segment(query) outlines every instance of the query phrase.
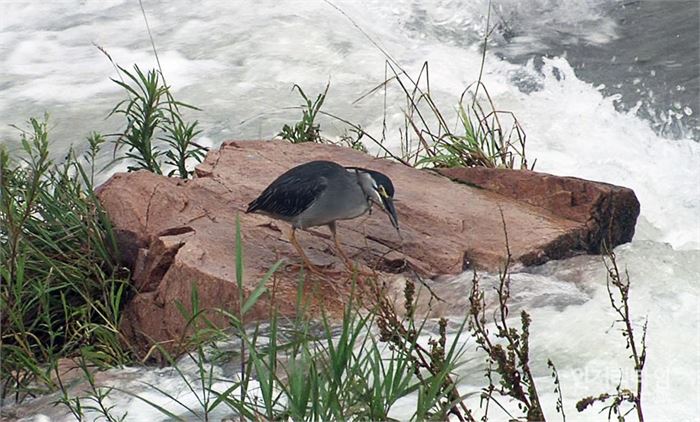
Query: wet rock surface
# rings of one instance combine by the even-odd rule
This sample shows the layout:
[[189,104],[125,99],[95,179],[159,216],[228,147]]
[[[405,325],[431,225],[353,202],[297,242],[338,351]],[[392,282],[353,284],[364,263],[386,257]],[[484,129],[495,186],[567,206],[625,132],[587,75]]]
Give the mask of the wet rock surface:
[[[291,144],[280,141],[240,141],[224,143],[219,150],[210,152],[205,161],[197,167],[195,179],[187,181],[142,172],[114,174],[97,192],[116,229],[123,262],[131,268],[137,293],[124,310],[123,331],[134,345],[145,351],[156,341],[171,348],[188,335],[187,323],[176,303],[190,306],[193,288],[197,289],[200,308],[225,309],[237,314],[240,300],[236,282],[236,219],[240,221],[244,261],[243,283],[244,297],[250,294],[270,267],[281,258],[286,262],[267,285],[275,294],[265,293],[247,315],[250,320],[266,319],[274,307],[283,315],[295,314],[300,260],[289,240],[289,224],[256,214],[244,214],[247,204],[281,173],[298,164],[319,159],[382,171],[392,179],[402,236],[401,240],[385,215],[376,208],[373,214],[338,223],[338,237],[345,251],[366,271],[374,270],[380,279],[395,280],[397,275],[429,277],[459,273],[471,267],[494,271],[502,264],[506,250],[503,221],[507,230],[510,252],[515,263],[533,265],[583,252],[598,252],[602,238],[614,245],[631,240],[640,206],[631,190],[600,183],[533,172],[486,169],[443,169],[439,171],[418,170],[345,148],[315,144]],[[351,287],[351,276],[334,250],[327,227],[298,232],[298,239],[312,262],[325,268],[325,276],[308,275],[303,289],[310,312],[323,308],[338,316]],[[208,317],[220,325],[226,319],[213,313]]]

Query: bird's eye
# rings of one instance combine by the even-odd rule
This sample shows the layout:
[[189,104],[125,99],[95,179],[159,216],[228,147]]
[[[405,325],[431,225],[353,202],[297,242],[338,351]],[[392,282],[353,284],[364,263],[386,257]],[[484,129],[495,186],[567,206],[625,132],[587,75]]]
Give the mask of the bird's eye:
[[386,198],[387,197],[389,196],[386,191],[384,187],[384,186],[379,185],[377,189],[381,196]]

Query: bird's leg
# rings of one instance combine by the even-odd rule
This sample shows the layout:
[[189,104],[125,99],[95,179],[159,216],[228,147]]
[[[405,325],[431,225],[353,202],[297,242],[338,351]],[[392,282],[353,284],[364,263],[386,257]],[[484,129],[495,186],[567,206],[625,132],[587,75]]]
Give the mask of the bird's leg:
[[346,255],[344,251],[341,247],[336,234],[336,226],[334,222],[328,225],[333,237],[336,249],[338,253],[342,258],[349,272],[354,275],[354,274],[361,275],[367,277],[374,277],[376,274],[372,271],[367,271],[359,267],[355,268],[355,265],[351,259]]
[[298,242],[295,235],[296,228],[292,227],[290,238],[292,244],[302,258],[304,264],[311,272],[322,275],[323,274],[320,269],[313,265],[309,259],[304,252],[302,247]]
[[328,226],[332,234],[335,246],[338,253],[345,262],[347,268],[351,271],[353,271],[353,263],[351,259],[347,256],[341,247],[337,237],[336,230],[336,226],[335,222],[331,222]]

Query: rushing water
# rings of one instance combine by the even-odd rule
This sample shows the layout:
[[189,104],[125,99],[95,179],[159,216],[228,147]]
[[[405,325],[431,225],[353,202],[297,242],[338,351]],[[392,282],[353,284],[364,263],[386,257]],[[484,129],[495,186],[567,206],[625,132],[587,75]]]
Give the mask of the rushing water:
[[[700,109],[700,11],[696,1],[653,1],[495,0],[490,22],[496,26],[486,58],[483,79],[498,107],[515,113],[527,131],[529,156],[537,158],[537,170],[609,182],[634,188],[642,207],[634,241],[615,250],[632,278],[632,310],[639,322],[649,316],[645,408],[650,420],[689,421],[700,418],[700,279],[700,150],[698,120]],[[336,3],[354,22],[323,1],[257,2],[210,0],[194,5],[185,1],[143,1],[166,78],[179,99],[204,109],[189,116],[200,120],[205,144],[216,145],[225,139],[270,138],[285,124],[296,119],[299,111],[286,109],[301,102],[291,88],[295,82],[313,96],[331,81],[325,110],[355,122],[373,134],[382,133],[383,95],[372,95],[357,103],[352,102],[384,80],[384,56],[359,29],[357,25],[414,76],[424,61],[429,61],[432,94],[450,111],[464,88],[478,77],[481,56],[478,43],[485,29],[487,1],[460,2],[376,1]],[[16,148],[16,131],[8,126],[49,111],[54,149],[62,155],[71,143],[80,149],[89,131],[113,132],[119,128],[119,120],[104,118],[123,95],[109,78],[117,77],[109,61],[93,44],[101,46],[122,66],[154,67],[155,62],[138,3],[131,1],[92,1],[16,2],[0,3],[0,140]],[[604,270],[599,257],[584,256],[527,269],[513,276],[518,302],[533,312],[532,354],[550,417],[555,414],[546,361],[550,356],[558,366],[569,420],[600,420],[603,416],[593,412],[578,414],[572,406],[578,398],[614,389],[620,377],[629,385],[634,378],[621,335],[609,326],[615,318],[608,304]],[[137,392],[141,381],[154,382],[189,399],[175,375],[162,370],[144,371],[114,370],[115,383]],[[157,412],[140,402],[115,393],[114,400],[135,420],[155,419]],[[463,367],[461,392],[477,390],[484,380],[479,366]],[[397,148],[401,109],[389,106],[387,143]],[[35,403],[27,408],[61,420],[64,410]],[[344,129],[337,121],[321,120],[322,130],[329,136],[341,135]],[[463,291],[469,278],[458,278],[442,288]]]

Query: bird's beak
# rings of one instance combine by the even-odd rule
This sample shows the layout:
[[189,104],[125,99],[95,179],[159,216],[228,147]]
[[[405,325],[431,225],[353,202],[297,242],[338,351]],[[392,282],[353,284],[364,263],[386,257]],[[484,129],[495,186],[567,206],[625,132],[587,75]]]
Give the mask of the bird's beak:
[[390,197],[386,197],[388,198],[383,198],[383,202],[384,206],[388,213],[390,218],[390,220],[395,229],[399,232],[399,227],[397,214],[392,200]]
[[387,195],[383,188],[380,191],[380,195],[384,209],[386,210],[390,218],[391,223],[398,232],[399,230],[398,217],[393,202],[392,198]]

